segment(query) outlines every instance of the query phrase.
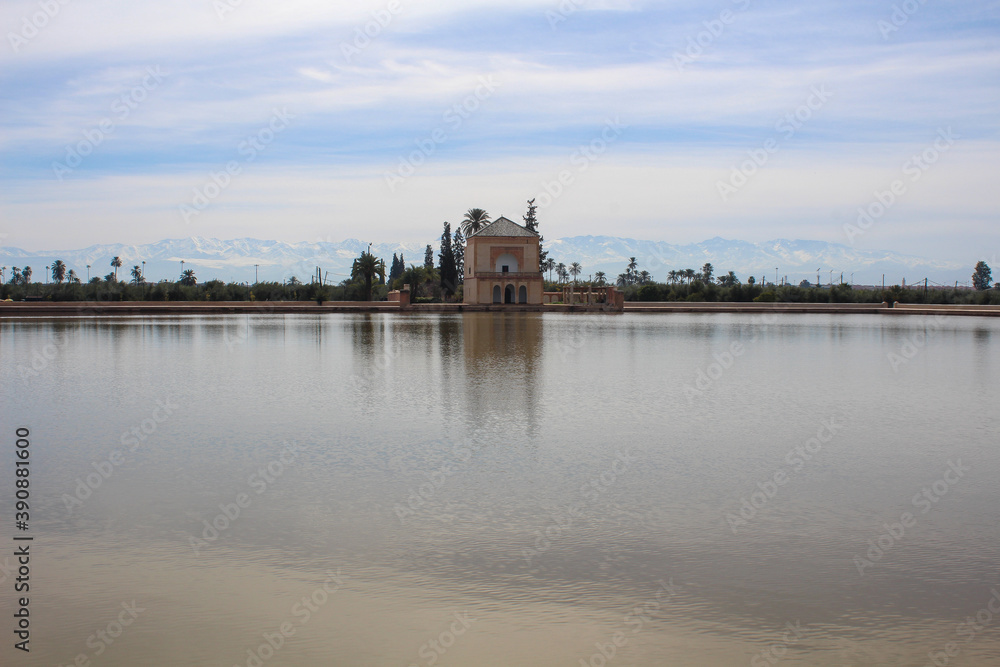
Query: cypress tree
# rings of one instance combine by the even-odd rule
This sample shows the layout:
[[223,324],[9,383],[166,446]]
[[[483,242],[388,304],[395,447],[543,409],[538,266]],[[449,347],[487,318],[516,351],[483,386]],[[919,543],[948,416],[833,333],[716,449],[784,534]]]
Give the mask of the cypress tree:
[[454,234],[452,246],[458,280],[459,285],[464,282],[464,259],[465,241],[460,228]]
[[457,287],[458,277],[452,243],[450,224],[445,221],[443,233],[441,237],[441,251],[439,257],[440,263],[439,267],[440,279],[440,284],[446,296],[453,295]]

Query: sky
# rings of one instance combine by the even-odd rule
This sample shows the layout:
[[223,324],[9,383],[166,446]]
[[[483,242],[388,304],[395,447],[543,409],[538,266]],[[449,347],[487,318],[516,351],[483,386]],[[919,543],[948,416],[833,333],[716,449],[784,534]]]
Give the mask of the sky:
[[106,0],[6,0],[0,7],[0,244],[32,250],[77,248],[99,243],[144,243],[191,236],[311,241],[434,242],[445,220],[457,225],[472,206],[521,222],[528,198],[537,203],[540,231],[549,238],[600,234],[687,244],[718,236],[756,242],[779,238],[821,240],[970,263],[1000,252],[1000,192],[995,175],[1000,146],[1000,2],[892,1],[836,2],[564,0],[316,2],[303,0],[185,0],[123,3]]

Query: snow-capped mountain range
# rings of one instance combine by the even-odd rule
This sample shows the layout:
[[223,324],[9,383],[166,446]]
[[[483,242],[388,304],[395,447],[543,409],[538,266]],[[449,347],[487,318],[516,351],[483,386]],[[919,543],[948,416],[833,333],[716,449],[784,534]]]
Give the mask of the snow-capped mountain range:
[[[934,284],[969,283],[974,260],[968,266],[885,251],[859,250],[846,245],[818,241],[781,239],[758,243],[718,238],[685,245],[607,236],[579,236],[545,241],[544,247],[556,262],[578,262],[583,266],[582,280],[602,270],[610,281],[624,271],[630,257],[636,257],[639,270],[646,270],[657,280],[666,281],[669,270],[696,269],[709,261],[717,275],[732,270],[743,282],[750,275],[773,282],[777,266],[779,276],[797,285],[803,278],[815,283],[818,267],[822,283],[843,279],[858,284],[881,284],[883,272],[887,284],[912,283],[928,278]],[[181,239],[169,239],[143,245],[104,244],[76,250],[28,251],[13,247],[0,247],[0,264],[6,266],[5,279],[9,280],[11,267],[33,266],[33,280],[44,281],[45,267],[60,258],[85,281],[88,275],[102,277],[111,272],[111,257],[119,256],[123,264],[117,277],[127,280],[132,266],[145,264],[146,281],[177,280],[183,268],[194,270],[199,281],[214,279],[241,282],[286,280],[292,276],[307,282],[319,266],[327,282],[336,283],[348,277],[353,260],[369,245],[353,238],[340,242],[303,242],[293,243],[246,238],[227,240],[194,237]],[[390,262],[394,253],[402,253],[407,264],[423,262],[425,245],[417,243],[373,243],[372,252]],[[434,243],[435,259],[439,243]]]

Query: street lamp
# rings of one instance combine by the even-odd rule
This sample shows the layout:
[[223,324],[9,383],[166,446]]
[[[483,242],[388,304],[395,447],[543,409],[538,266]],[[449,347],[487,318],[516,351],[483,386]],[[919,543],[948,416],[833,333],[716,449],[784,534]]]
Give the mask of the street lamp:
[[778,281],[778,267],[775,268],[776,274],[775,284],[777,287]]
[[47,281],[49,271],[50,269],[50,265],[46,265],[45,283],[47,284],[48,280]]

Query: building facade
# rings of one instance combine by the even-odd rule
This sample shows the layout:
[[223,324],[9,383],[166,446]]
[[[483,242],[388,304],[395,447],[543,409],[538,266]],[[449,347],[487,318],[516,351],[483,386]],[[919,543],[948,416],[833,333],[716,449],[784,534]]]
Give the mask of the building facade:
[[463,295],[463,302],[467,304],[518,304],[541,305],[543,300],[543,282],[539,264],[540,240],[538,234],[504,217],[501,217],[468,237],[464,256],[465,268]]

